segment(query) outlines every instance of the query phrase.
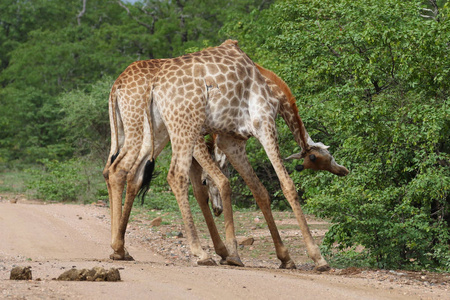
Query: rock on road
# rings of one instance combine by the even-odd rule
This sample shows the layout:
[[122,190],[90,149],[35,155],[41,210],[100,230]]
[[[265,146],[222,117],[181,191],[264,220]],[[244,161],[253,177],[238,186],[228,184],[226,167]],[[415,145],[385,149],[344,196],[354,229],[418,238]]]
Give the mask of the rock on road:
[[[221,266],[207,267],[167,265],[164,259],[131,238],[127,240],[129,250],[136,260],[131,262],[120,262],[109,260],[110,248],[109,209],[88,205],[20,203],[13,204],[6,201],[0,201],[0,299],[193,299],[440,299],[449,299],[445,290],[427,290],[417,287],[408,287],[387,283],[381,285],[374,279],[354,278],[294,270],[292,271],[246,267],[238,268]],[[96,266],[107,268],[119,268],[122,282],[63,282],[51,280],[70,268],[92,268]],[[32,266],[33,281],[9,281],[10,270],[15,266]]]

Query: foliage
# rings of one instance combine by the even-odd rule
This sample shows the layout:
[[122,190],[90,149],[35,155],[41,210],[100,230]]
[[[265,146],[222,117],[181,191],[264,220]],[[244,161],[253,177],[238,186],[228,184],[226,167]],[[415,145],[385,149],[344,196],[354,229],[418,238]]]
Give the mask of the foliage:
[[83,91],[78,89],[67,93],[62,94],[57,98],[57,102],[60,107],[61,119],[57,124],[64,132],[65,141],[71,145],[77,155],[86,157],[87,156],[101,161],[105,160],[109,153],[109,148],[104,146],[109,143],[110,129],[108,114],[108,104],[109,92],[114,79],[107,77],[92,85],[87,89]]
[[35,168],[31,168],[27,171],[33,176],[31,180],[26,183],[29,189],[35,191],[35,197],[46,200],[67,201],[79,201],[87,203],[101,199],[107,199],[107,193],[102,174],[97,171],[101,168],[93,168],[90,161],[74,158],[69,160],[61,162],[54,160],[44,159],[40,161],[42,169]]
[[[308,209],[319,216],[329,218],[335,223],[327,235],[324,244],[330,255],[336,242],[341,256],[346,254],[343,250],[361,245],[366,263],[385,268],[440,268],[448,271],[450,204],[450,166],[449,78],[449,11],[447,5],[430,17],[420,16],[428,12],[420,1],[309,1],[290,0],[277,3],[262,16],[266,24],[261,49],[257,53],[287,81],[299,100],[300,112],[313,139],[329,144],[337,160],[351,169],[351,173],[344,181],[329,174],[307,172],[303,175],[294,175],[295,180],[300,183],[308,200]],[[242,26],[241,36],[246,37],[247,32],[257,33],[257,25]],[[267,52],[277,53],[276,58],[268,59]],[[289,133],[281,128],[281,141]],[[350,251],[347,256],[352,259],[355,253]]]

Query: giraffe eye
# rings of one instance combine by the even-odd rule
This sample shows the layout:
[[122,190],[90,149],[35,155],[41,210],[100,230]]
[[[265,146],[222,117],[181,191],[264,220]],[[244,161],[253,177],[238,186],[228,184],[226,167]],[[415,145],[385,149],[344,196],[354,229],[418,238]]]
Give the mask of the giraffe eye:
[[205,178],[202,182],[202,185],[207,185],[207,181]]
[[314,154],[310,154],[312,155],[309,155],[309,159],[313,162],[316,161],[316,156]]

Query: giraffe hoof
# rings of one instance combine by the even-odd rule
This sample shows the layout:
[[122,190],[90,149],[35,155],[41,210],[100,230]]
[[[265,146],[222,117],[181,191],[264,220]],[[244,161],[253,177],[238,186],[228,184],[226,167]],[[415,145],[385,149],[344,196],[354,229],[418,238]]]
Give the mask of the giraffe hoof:
[[313,269],[316,271],[321,272],[329,271],[331,269],[329,265],[327,264],[321,266],[317,266]]
[[238,256],[234,256],[236,257],[228,257],[225,259],[221,259],[220,264],[222,265],[226,265],[235,266],[244,267],[244,265]]
[[216,262],[211,258],[206,258],[208,259],[205,259],[197,261],[197,265],[202,266],[217,266]]
[[119,253],[114,252],[114,253],[110,255],[110,259],[115,260],[132,261],[134,261],[134,258],[130,255],[127,253],[126,253],[123,255],[117,254]]
[[296,265],[295,265],[294,261],[290,260],[289,261],[285,263],[284,261],[279,267],[279,269],[296,269]]

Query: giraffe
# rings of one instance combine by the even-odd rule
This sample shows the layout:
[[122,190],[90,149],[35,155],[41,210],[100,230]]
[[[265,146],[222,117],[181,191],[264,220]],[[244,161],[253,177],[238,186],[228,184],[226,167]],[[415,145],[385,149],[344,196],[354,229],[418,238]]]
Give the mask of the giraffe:
[[[321,143],[315,143],[310,137],[298,113],[295,98],[286,83],[273,72],[255,64],[269,86],[274,97],[279,101],[280,105],[279,112],[292,132],[297,143],[302,148],[301,152],[290,156],[285,159],[299,159],[304,158],[304,164],[296,167],[299,172],[304,169],[325,170],[339,176],[346,176],[349,172],[346,168],[336,163],[334,159],[328,151],[328,147]],[[277,233],[277,229],[268,205],[264,205],[260,208],[266,219],[273,238],[277,254],[283,255],[283,244]],[[208,186],[210,200],[213,205],[213,209],[216,215],[220,214],[221,210],[221,202],[219,190],[208,176],[207,172],[203,172],[204,184]],[[245,181],[258,182],[251,185],[254,186],[260,186],[256,189],[252,189],[256,201],[259,206],[261,202],[267,201],[268,193],[259,181],[259,180],[253,172],[250,178],[244,178]],[[213,142],[209,149],[222,172],[228,172],[226,157],[225,153]],[[247,169],[251,168],[246,157],[242,157],[239,166]],[[239,152],[245,155],[245,145],[241,144]],[[282,263],[281,267],[295,267],[294,263],[287,265]],[[289,256],[287,253],[283,260],[289,261]],[[326,265],[322,270],[327,269]],[[266,199],[264,201],[260,198]]]
[[[110,255],[110,259],[123,260],[133,260],[125,248],[125,233],[134,198],[139,194],[144,195],[150,183],[154,166],[154,160],[161,152],[171,137],[157,105],[153,100],[154,92],[162,92],[158,88],[154,89],[155,85],[162,83],[168,85],[167,81],[159,80],[158,74],[162,72],[161,68],[171,68],[172,59],[134,62],[117,79],[111,89],[109,100],[109,113],[111,129],[111,148],[108,160],[103,172],[107,185],[110,200],[111,220],[111,246],[114,252]],[[211,159],[203,138],[200,134],[194,141],[189,140],[191,148],[194,143],[192,164],[189,174],[193,187],[194,193],[203,213],[212,237],[218,236],[214,221],[207,204],[208,198],[200,179],[202,169],[208,168],[219,184],[223,200],[230,196],[228,178],[223,175]],[[231,217],[231,221],[226,224],[227,246],[220,240],[214,242],[216,253],[222,257],[221,264],[225,264],[243,266],[237,253],[237,245],[234,233],[231,211],[231,200],[229,200],[230,205],[225,207],[224,215]],[[186,229],[188,239],[192,253],[200,258],[198,265],[211,265],[216,264],[207,253],[202,249],[187,201],[178,201]],[[168,177],[169,183],[177,196],[176,190],[177,186],[173,183],[175,175],[172,167]],[[126,199],[122,210],[122,193],[126,185]],[[172,144],[180,144],[175,141],[172,133]],[[176,65],[180,62],[175,60]]]
[[[104,171],[111,203],[112,225],[112,258],[125,259],[129,256],[124,247],[124,235],[133,201],[146,176],[147,170],[151,171],[155,159],[170,138],[172,149],[172,157],[167,179],[180,207],[192,253],[204,261],[209,259],[199,244],[188,201],[188,177],[194,167],[199,165],[207,171],[219,185],[224,205],[226,240],[226,250],[230,253],[225,262],[238,258],[231,207],[229,183],[219,169],[208,161],[203,136],[208,133],[218,133],[217,144],[226,154],[230,162],[246,181],[252,191],[263,188],[251,169],[245,154],[245,141],[252,136],[257,138],[265,150],[280,180],[283,192],[291,205],[301,228],[309,254],[319,271],[329,268],[312,238],[300,206],[294,184],[283,165],[277,142],[275,119],[280,105],[254,63],[238,46],[236,41],[228,40],[219,46],[176,58],[134,62],[119,77],[112,88],[109,102],[112,137],[110,157]],[[281,267],[291,268],[295,267],[285,247],[280,243],[276,254],[282,262]],[[255,195],[262,210],[270,212],[270,204],[267,191]],[[127,184],[124,208],[122,213],[121,194]],[[271,229],[272,236],[277,235],[279,241],[279,234]],[[268,223],[274,217],[266,216]],[[194,156],[198,164],[192,162]]]

